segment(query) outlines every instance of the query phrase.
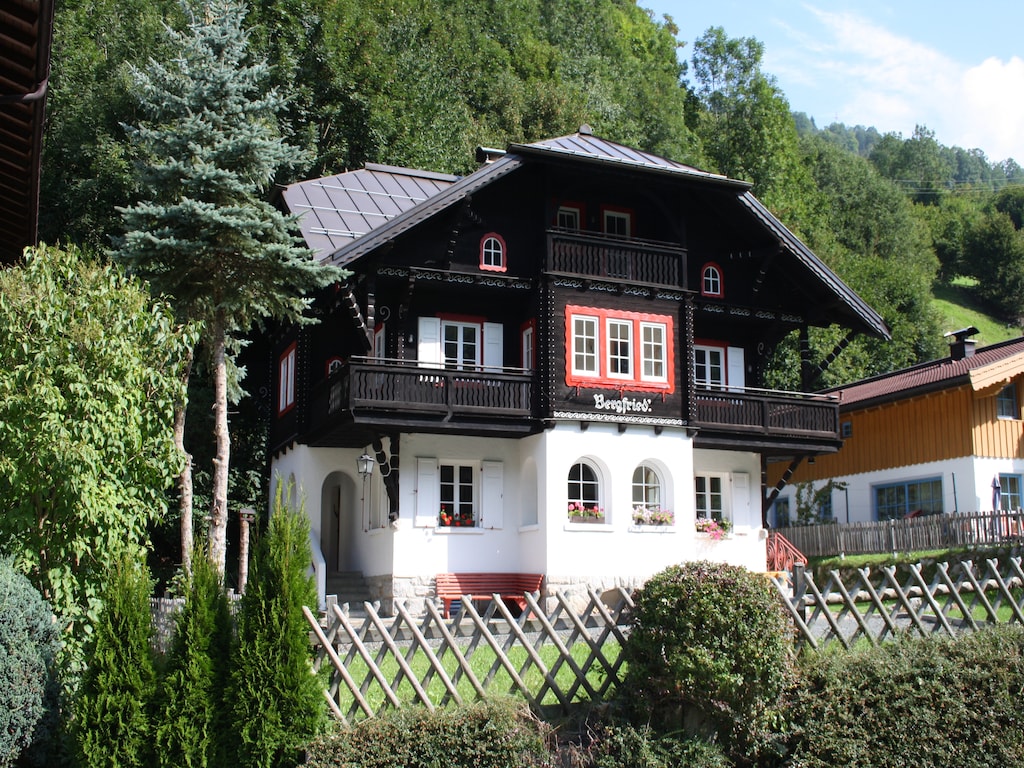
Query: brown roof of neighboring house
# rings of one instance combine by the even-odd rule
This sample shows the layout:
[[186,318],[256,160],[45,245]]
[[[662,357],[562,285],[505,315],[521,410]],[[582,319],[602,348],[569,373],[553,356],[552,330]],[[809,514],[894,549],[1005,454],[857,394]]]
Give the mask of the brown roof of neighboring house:
[[37,237],[40,168],[45,99],[48,85],[53,16],[53,0],[4,0],[0,13],[0,263],[11,263],[17,260],[26,246],[35,244]]
[[859,381],[848,385],[827,390],[840,396],[842,411],[856,410],[968,384],[976,391],[1005,386],[1014,376],[1024,371],[1024,336],[977,349],[971,355],[956,359],[952,356],[916,365],[908,368]]

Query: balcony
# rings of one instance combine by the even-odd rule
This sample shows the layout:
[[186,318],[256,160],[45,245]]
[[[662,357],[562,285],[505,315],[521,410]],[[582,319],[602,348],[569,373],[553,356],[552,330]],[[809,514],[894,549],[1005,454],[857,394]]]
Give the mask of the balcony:
[[667,243],[561,230],[550,230],[548,237],[547,272],[635,283],[661,287],[684,288],[684,267],[686,251],[677,245]]
[[455,431],[471,434],[510,435],[526,434],[536,430],[532,420],[533,375],[521,369],[483,368],[458,370],[422,365],[415,361],[352,358],[314,391],[310,405],[310,433],[318,445],[362,444],[366,429],[404,429],[434,432]]
[[835,450],[842,444],[839,435],[839,400],[833,396],[745,388],[725,390],[697,387],[695,392],[696,406],[695,424],[700,430],[697,439],[697,445],[732,447],[747,445],[763,450],[777,448],[781,451],[804,450]]

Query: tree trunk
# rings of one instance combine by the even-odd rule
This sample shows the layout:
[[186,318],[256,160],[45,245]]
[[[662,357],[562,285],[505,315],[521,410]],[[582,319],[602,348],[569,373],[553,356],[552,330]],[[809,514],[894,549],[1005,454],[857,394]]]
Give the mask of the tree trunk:
[[179,502],[182,567],[187,576],[191,576],[192,569],[193,533],[193,490],[192,455],[185,450],[184,437],[188,397],[187,392],[195,350],[190,350],[183,366],[182,378],[184,389],[183,400],[176,406],[174,422],[174,443],[185,459],[178,481],[180,496]]
[[210,331],[210,354],[214,385],[214,433],[216,452],[213,462],[212,494],[212,506],[209,527],[210,560],[221,576],[225,575],[228,476],[230,460],[230,438],[228,428],[227,380],[226,367],[226,344],[227,322],[223,312],[218,312]]

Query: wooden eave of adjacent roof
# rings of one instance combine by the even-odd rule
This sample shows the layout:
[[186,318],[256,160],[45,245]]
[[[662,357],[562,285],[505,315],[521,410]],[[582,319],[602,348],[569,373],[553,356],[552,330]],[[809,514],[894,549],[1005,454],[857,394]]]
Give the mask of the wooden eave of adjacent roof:
[[856,411],[967,386],[982,396],[993,393],[1024,372],[1024,336],[978,349],[970,356],[957,360],[948,357],[923,363],[893,372],[872,377],[826,391],[840,396],[840,410],[845,413]]
[[48,88],[53,20],[53,0],[5,0],[0,12],[0,263],[12,263],[19,259],[25,247],[37,241],[40,174],[45,101]]

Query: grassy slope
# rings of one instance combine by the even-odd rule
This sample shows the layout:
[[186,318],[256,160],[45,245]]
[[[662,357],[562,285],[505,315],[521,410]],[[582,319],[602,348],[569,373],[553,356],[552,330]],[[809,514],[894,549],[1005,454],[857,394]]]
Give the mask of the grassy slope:
[[933,304],[943,318],[943,331],[947,332],[973,326],[979,329],[980,333],[975,337],[981,347],[1019,336],[1023,333],[1021,328],[1008,325],[985,313],[985,307],[973,294],[971,289],[975,281],[959,278],[950,286],[936,285],[933,289]]

